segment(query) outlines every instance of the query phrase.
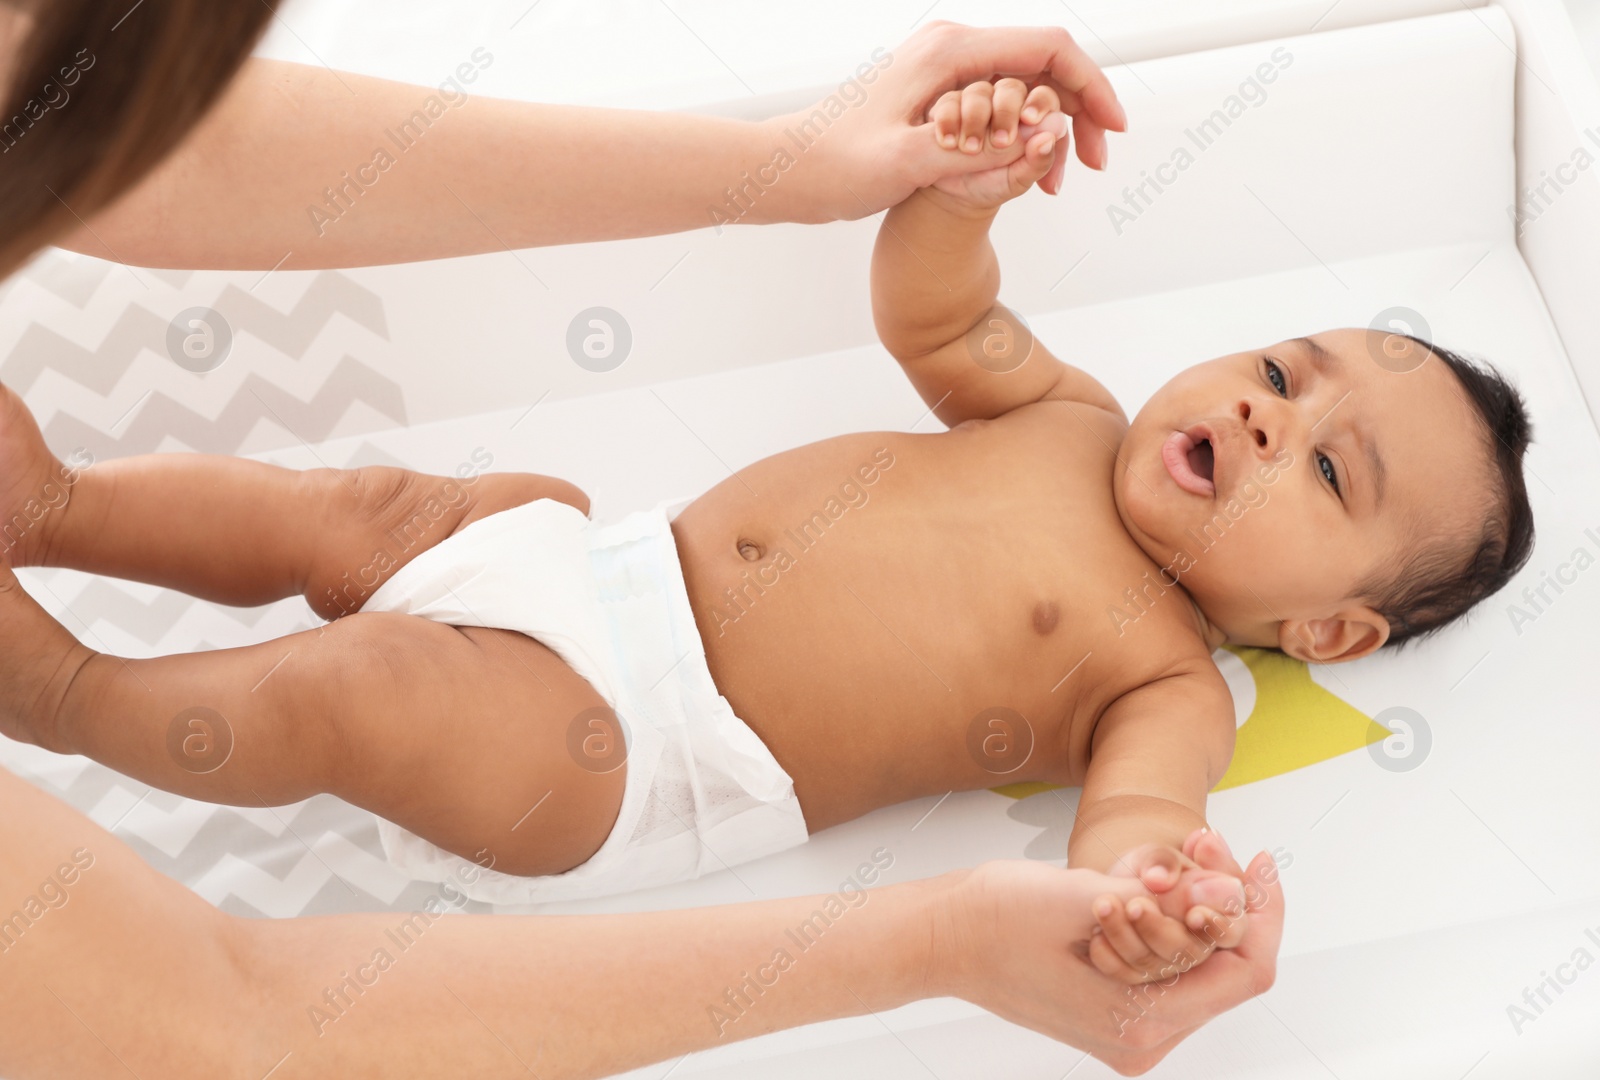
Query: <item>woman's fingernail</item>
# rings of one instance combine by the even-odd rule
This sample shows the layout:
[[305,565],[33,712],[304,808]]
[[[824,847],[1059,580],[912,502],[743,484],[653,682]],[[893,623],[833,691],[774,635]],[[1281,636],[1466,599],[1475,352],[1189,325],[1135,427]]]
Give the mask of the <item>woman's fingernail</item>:
[[947,133],[940,137],[940,144],[947,148],[954,148],[957,143],[956,135]]
[[1036,107],[1030,106],[1024,109],[1021,117],[1024,122],[1030,124],[1037,123],[1040,114]]
[[999,130],[993,133],[993,142],[996,147],[1002,147],[1008,144],[1010,140],[1009,132],[1003,130]]
[[976,152],[981,146],[980,140],[974,136],[969,136],[965,143],[965,149],[969,152]]
[[1040,153],[1046,155],[1052,153],[1056,142],[1056,135],[1047,133],[1040,143]]

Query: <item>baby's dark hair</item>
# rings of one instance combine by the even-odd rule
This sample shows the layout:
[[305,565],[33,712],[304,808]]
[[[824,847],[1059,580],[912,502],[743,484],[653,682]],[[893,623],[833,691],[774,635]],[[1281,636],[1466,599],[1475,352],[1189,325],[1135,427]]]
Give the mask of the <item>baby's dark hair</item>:
[[1370,581],[1360,590],[1372,607],[1389,621],[1390,633],[1385,646],[1399,646],[1432,634],[1459,619],[1481,601],[1499,591],[1528,561],[1534,544],[1534,522],[1523,473],[1523,458],[1533,433],[1522,395],[1494,368],[1412,335],[1401,335],[1427,349],[1451,370],[1482,425],[1486,448],[1493,450],[1490,501],[1476,535],[1441,544],[1430,544],[1409,553],[1380,578]]

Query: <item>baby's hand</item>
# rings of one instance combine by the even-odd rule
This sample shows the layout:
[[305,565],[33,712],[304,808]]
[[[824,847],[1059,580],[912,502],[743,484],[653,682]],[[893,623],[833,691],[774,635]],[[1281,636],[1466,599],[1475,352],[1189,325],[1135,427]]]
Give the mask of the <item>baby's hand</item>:
[[958,206],[988,211],[1022,194],[1050,173],[1054,178],[1046,190],[1057,191],[1061,172],[1057,165],[1065,162],[1068,123],[1055,90],[1043,84],[1030,91],[1020,79],[1005,78],[996,83],[981,81],[943,94],[929,110],[928,117],[940,146],[968,154],[994,154],[1001,158],[1020,141],[1025,154],[992,169],[944,177],[930,186]]
[[1157,860],[1146,850],[1147,865],[1139,876],[1154,895],[1122,901],[1110,895],[1097,898],[1093,910],[1099,925],[1089,944],[1089,957],[1101,973],[1131,984],[1170,979],[1207,959],[1216,948],[1231,948],[1242,939],[1245,929],[1245,904],[1242,883],[1228,875],[1203,869],[1181,853],[1166,847]]

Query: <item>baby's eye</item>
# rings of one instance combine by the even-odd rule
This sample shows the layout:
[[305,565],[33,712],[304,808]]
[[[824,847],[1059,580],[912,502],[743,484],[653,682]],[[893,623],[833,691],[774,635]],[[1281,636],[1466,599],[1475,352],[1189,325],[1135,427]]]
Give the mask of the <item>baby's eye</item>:
[[1281,396],[1287,396],[1287,387],[1283,373],[1273,361],[1267,360],[1265,364],[1269,381]]
[[1324,476],[1338,493],[1340,489],[1336,470],[1329,456],[1319,453],[1317,456],[1318,466]]

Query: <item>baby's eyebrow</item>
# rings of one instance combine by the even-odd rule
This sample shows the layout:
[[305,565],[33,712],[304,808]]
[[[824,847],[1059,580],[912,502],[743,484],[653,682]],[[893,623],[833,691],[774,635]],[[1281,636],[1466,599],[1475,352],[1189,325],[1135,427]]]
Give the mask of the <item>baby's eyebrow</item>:
[[1362,434],[1359,439],[1366,453],[1375,489],[1375,507],[1381,507],[1383,501],[1385,490],[1386,466],[1372,442]]
[[1339,363],[1338,358],[1313,339],[1309,337],[1300,337],[1290,340],[1294,343],[1301,345],[1307,352],[1314,370],[1320,375],[1326,377]]
[[[1375,508],[1382,506],[1386,485],[1386,465],[1366,432],[1358,428],[1356,432],[1357,439],[1365,453],[1373,481]],[[1299,337],[1291,340],[1305,349],[1312,367],[1322,377],[1327,377],[1341,362],[1337,356],[1310,337]]]

